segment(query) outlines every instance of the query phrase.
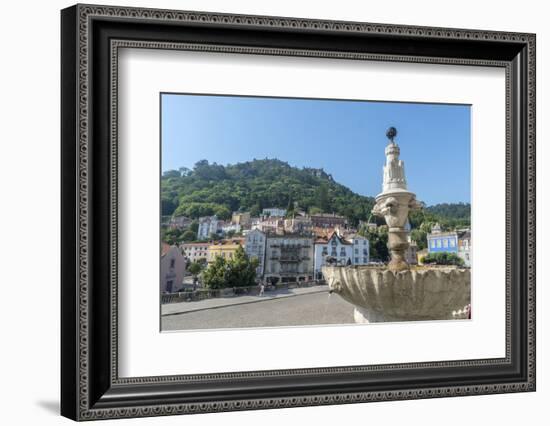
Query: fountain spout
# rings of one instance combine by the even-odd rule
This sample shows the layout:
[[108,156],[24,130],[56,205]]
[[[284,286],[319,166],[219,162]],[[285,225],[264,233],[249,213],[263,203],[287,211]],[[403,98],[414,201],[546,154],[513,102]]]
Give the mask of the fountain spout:
[[408,190],[406,181],[403,161],[399,159],[400,147],[393,141],[398,132],[394,127],[390,127],[386,134],[389,142],[385,149],[386,163],[383,168],[383,177],[382,192],[375,197],[376,203],[372,210],[372,214],[379,217],[383,217],[388,227],[388,247],[391,254],[391,259],[387,269],[396,272],[410,269],[406,260],[405,253],[409,246],[408,231],[405,227],[408,217],[409,211],[422,209],[422,204],[416,200],[416,195]]

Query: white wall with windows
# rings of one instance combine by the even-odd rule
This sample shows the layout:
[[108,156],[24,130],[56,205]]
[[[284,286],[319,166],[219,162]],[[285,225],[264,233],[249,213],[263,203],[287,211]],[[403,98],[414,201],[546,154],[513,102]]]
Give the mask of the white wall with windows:
[[258,279],[262,277],[264,273],[266,240],[266,235],[262,232],[256,229],[247,233],[245,238],[244,249],[246,253],[250,258],[254,258],[258,259],[259,264],[256,270],[256,274]]
[[370,259],[370,251],[368,239],[358,236],[348,240],[338,237],[335,232],[327,242],[316,241],[314,248],[314,270],[316,279],[322,279],[321,269],[326,263],[327,257],[335,259],[339,265],[363,265],[369,263]]

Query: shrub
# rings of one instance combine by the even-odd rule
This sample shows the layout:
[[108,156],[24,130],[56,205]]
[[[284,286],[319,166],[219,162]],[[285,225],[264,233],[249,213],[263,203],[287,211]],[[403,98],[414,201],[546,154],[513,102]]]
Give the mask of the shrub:
[[464,260],[457,255],[453,253],[443,252],[436,253],[431,253],[421,259],[422,263],[427,264],[445,265],[449,265],[464,266]]

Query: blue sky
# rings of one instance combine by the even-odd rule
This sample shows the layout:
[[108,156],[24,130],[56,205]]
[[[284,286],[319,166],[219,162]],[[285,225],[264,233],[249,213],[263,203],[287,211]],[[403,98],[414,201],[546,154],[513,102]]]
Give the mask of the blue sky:
[[395,126],[398,132],[396,140],[400,147],[409,189],[417,194],[417,198],[429,205],[446,202],[470,202],[470,106],[460,105],[357,101],[197,95],[162,94],[162,171],[184,167],[192,168],[197,161],[204,159],[224,165],[264,158],[276,158],[298,167],[324,168],[338,182],[363,195],[376,196],[381,190],[384,148],[387,143],[385,133],[388,127]]

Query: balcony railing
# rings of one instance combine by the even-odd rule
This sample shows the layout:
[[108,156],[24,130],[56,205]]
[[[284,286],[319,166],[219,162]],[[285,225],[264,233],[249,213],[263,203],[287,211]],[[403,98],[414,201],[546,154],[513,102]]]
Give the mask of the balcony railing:
[[283,262],[298,262],[311,260],[312,259],[308,256],[272,256],[268,259]]
[[282,244],[278,243],[276,244],[269,244],[269,247],[274,248],[290,249],[300,249],[304,248],[308,249],[311,248],[311,244]]

